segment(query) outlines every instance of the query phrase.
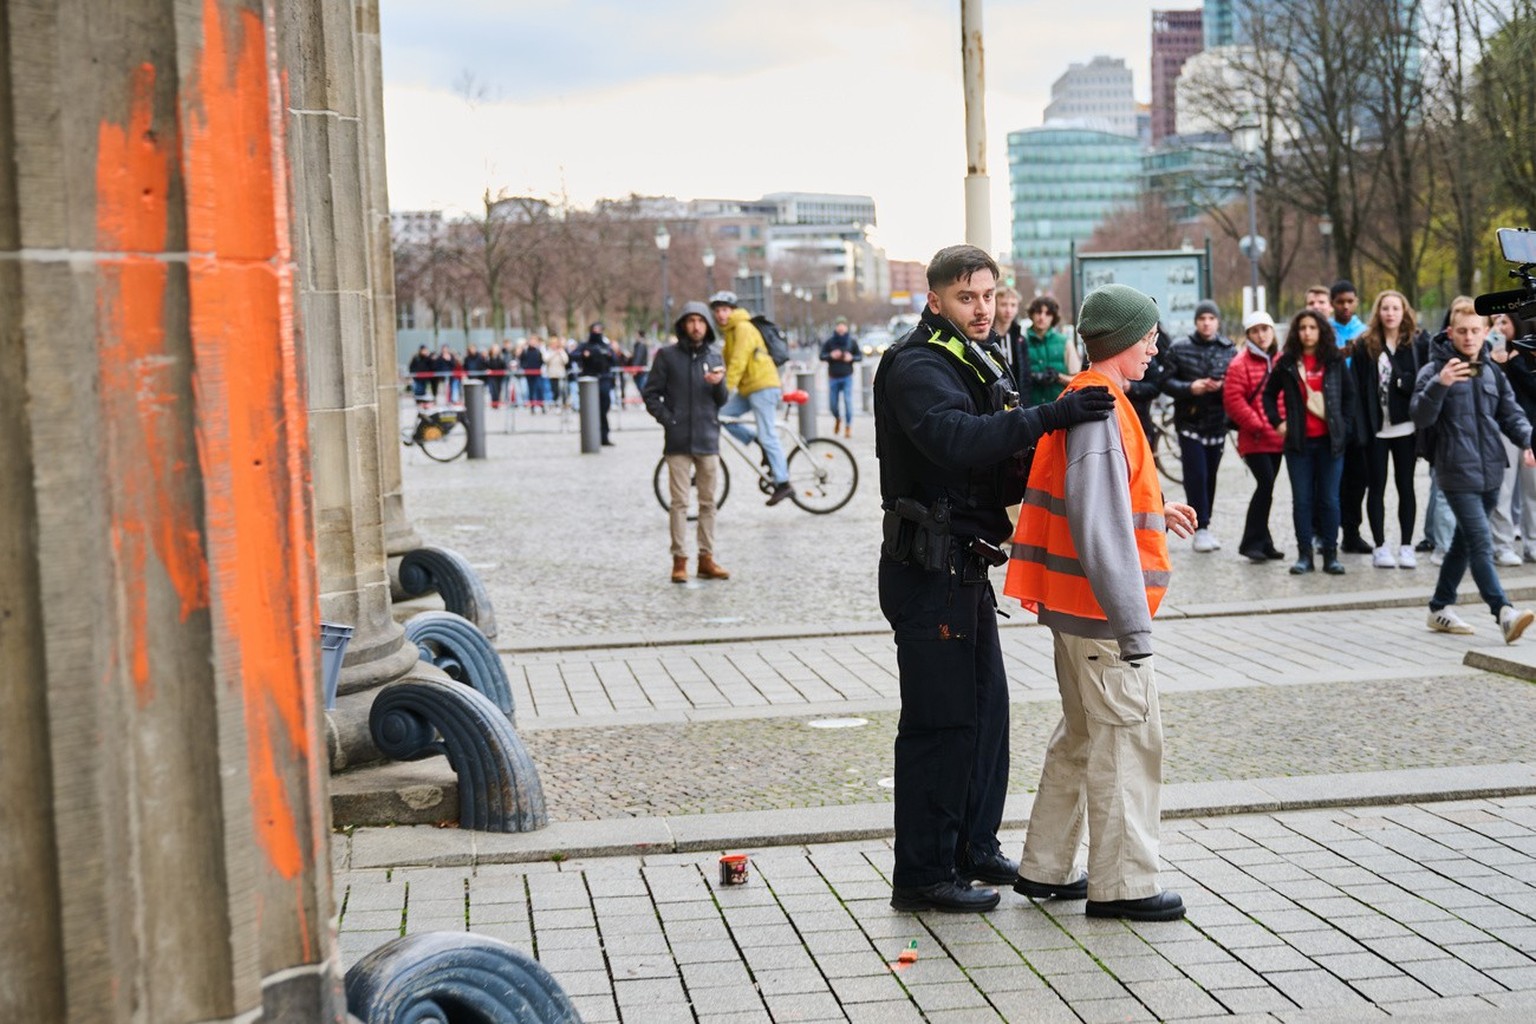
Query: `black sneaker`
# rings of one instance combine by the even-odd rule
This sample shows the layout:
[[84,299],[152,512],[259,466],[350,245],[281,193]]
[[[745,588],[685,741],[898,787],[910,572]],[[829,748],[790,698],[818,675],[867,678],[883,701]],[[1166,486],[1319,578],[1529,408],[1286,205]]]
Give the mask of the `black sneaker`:
[[1087,876],[1084,874],[1072,882],[1058,885],[1032,881],[1021,876],[1015,879],[1013,886],[1015,892],[1031,899],[1040,900],[1056,899],[1067,900],[1085,899],[1087,892]]
[[1005,885],[1013,883],[1018,876],[1018,863],[1004,856],[1000,851],[979,859],[968,859],[957,866],[957,873],[961,880],[968,882],[980,882],[996,885]]
[[978,913],[992,910],[999,904],[1000,896],[994,889],[975,888],[954,879],[924,887],[897,887],[893,889],[890,906],[897,911],[912,912],[931,910],[953,913]]
[[1434,550],[1434,544],[1430,539],[1426,538],[1417,543],[1414,550],[1419,553],[1428,553]]
[[787,482],[777,484],[770,496],[767,500],[765,504],[770,507],[775,505],[790,497],[793,492],[793,487]]
[[1120,918],[1142,921],[1161,921],[1174,920],[1185,916],[1185,907],[1182,900],[1176,893],[1165,891],[1153,896],[1135,900],[1101,901],[1087,901],[1085,915],[1092,917]]

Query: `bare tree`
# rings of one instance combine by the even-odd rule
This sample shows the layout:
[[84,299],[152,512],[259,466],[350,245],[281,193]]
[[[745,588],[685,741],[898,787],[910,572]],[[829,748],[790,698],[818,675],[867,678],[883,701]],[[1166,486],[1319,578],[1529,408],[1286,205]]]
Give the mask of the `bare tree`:
[[1472,97],[1480,120],[1488,129],[1484,156],[1492,166],[1502,195],[1524,215],[1527,226],[1536,226],[1536,0],[1475,0],[1476,44],[1479,52]]

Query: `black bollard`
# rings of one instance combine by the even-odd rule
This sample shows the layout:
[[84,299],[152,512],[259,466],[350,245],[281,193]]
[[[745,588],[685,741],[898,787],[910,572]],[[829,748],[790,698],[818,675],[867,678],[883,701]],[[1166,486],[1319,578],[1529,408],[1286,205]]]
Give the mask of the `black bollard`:
[[487,407],[485,383],[479,380],[469,380],[464,383],[464,425],[467,432],[467,459],[484,459],[486,455],[486,429]]

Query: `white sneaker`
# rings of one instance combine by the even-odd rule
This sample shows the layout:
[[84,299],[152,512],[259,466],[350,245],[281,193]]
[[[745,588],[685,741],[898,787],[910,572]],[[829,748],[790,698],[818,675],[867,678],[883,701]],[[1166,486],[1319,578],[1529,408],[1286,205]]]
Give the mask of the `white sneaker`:
[[1195,552],[1206,553],[1214,551],[1220,547],[1220,543],[1214,537],[1208,529],[1197,529],[1192,540],[1192,547]]
[[1403,545],[1398,549],[1397,560],[1397,564],[1399,568],[1406,569],[1415,569],[1417,565],[1416,555],[1414,549],[1411,545]]
[[1390,548],[1385,544],[1374,549],[1372,563],[1374,567],[1381,568],[1392,568],[1397,567],[1397,563]]
[[1495,562],[1497,566],[1511,567],[1523,565],[1523,560],[1521,556],[1514,551],[1506,549],[1495,554]]
[[1506,644],[1513,644],[1536,618],[1536,614],[1529,610],[1519,610],[1506,605],[1499,612],[1498,620]]
[[1447,606],[1437,611],[1431,610],[1428,615],[1427,624],[1431,630],[1450,634],[1465,635],[1470,635],[1475,632],[1474,628],[1459,617],[1451,606]]

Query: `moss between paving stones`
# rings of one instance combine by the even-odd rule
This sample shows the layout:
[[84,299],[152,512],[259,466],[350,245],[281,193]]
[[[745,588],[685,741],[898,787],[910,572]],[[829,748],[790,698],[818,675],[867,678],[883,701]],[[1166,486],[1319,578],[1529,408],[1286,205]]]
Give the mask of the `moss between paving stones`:
[[[1169,783],[1536,761],[1536,687],[1498,675],[1480,676],[1248,688],[1163,695],[1162,706],[1166,739],[1165,777]],[[761,718],[681,724],[532,731],[524,737],[540,772],[552,819],[568,820],[727,812],[866,803],[890,800],[891,791],[876,784],[891,774],[896,713],[876,713],[861,729],[813,730],[804,718]],[[1046,702],[1012,705],[1010,790],[1022,793],[1033,789],[1046,741],[1056,722],[1057,708]]]

